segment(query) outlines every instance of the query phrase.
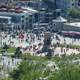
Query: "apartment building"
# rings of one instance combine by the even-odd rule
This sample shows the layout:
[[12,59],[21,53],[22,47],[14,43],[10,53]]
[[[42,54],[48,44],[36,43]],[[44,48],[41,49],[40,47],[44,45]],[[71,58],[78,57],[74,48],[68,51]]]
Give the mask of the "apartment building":
[[15,29],[16,28],[24,29],[24,30],[28,28],[32,28],[33,23],[35,23],[35,16],[36,18],[35,14],[39,12],[31,8],[26,7],[18,8],[11,8],[8,6],[0,6],[0,16],[5,17],[3,16],[7,17],[11,17],[11,22]]

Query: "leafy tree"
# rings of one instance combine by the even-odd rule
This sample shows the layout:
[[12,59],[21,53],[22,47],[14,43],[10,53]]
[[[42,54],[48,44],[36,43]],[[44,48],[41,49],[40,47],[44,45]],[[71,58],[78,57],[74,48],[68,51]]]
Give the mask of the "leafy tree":
[[22,61],[18,68],[16,69],[18,70],[14,70],[11,74],[11,78],[12,76],[13,80],[36,80],[40,77],[41,73],[41,70],[39,70],[41,67],[41,65],[37,64],[32,63],[34,62],[25,61],[26,60]]
[[71,16],[73,18],[80,18],[80,10],[78,9],[71,9],[69,12],[69,16]]
[[[54,65],[51,67],[48,67],[51,66],[50,64],[47,68],[47,65],[46,67],[47,60],[42,60],[42,58],[38,59],[39,58],[35,59],[32,58],[32,60],[23,60],[16,70],[15,70],[11,72],[11,76],[12,80],[42,80],[47,77],[47,79],[45,79],[46,80],[80,80],[80,65],[71,63],[69,61],[71,60],[67,57],[65,58],[58,58],[57,64],[58,62],[57,66],[58,64],[59,68],[58,70],[54,70],[53,72],[52,68],[54,67]],[[57,58],[56,56],[55,61]]]
[[79,77],[80,71],[80,67],[79,69],[80,66],[78,65],[73,65],[69,64],[69,65],[64,64],[66,65],[62,67],[60,71],[55,74],[53,78],[55,80],[80,80],[80,75]]

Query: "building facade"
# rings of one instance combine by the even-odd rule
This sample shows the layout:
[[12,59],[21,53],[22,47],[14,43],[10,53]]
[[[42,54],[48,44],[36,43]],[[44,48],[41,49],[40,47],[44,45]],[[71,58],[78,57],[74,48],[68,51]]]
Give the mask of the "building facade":
[[0,16],[5,17],[3,16],[7,17],[11,17],[11,23],[13,24],[14,28],[24,29],[24,30],[28,28],[30,28],[31,29],[33,25],[34,22],[35,24],[35,16],[36,18],[35,14],[36,14],[39,12],[31,8],[26,7],[18,8],[9,8],[8,10],[7,6],[0,6]]
[[71,9],[80,7],[78,6],[79,4],[79,0],[55,0],[54,3],[55,1],[56,9],[56,13],[57,11],[58,10],[60,14],[59,15],[63,16],[67,15],[66,16],[68,15],[68,11]]

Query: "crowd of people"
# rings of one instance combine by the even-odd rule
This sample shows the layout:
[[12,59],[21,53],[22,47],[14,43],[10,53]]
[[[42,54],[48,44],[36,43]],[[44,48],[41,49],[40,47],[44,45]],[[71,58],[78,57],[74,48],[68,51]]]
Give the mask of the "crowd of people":
[[[18,46],[23,54],[28,53],[32,55],[39,56],[46,56],[47,54],[47,52],[42,52],[43,47],[44,45],[44,41],[45,37],[44,36],[44,32],[41,32],[39,35],[35,33],[22,31],[19,31],[15,32],[1,32],[0,40],[1,42],[0,47],[4,47],[5,44],[8,45],[13,48],[13,47],[18,48]],[[52,55],[54,56],[58,55],[56,56],[61,56],[75,54],[79,54],[80,52],[80,48],[71,48],[68,46],[66,45],[73,45],[77,44],[75,45],[79,46],[80,40],[80,39],[71,38],[62,36],[56,33],[51,33],[51,44],[49,46],[49,52],[52,51]],[[0,64],[2,67],[2,69],[4,65],[5,69],[10,69],[8,68],[12,69],[18,65],[20,63],[21,59],[19,58],[13,58],[6,55],[7,53],[5,52],[6,54],[4,55],[0,55]],[[2,72],[0,72],[1,77],[4,73]],[[60,46],[63,45],[65,46]]]
[[[28,53],[34,54],[35,52],[35,54],[43,48],[44,42],[44,32],[43,32],[38,35],[34,33],[30,32],[21,31],[18,31],[14,32],[1,32],[1,36],[2,34],[1,39],[1,46],[3,47],[5,44],[11,46],[12,47],[16,47],[14,48],[20,47],[22,52],[25,53],[30,52]],[[51,43],[50,48],[53,49],[54,54],[57,54],[57,53],[58,52],[58,54],[60,53],[64,54],[62,53],[68,53],[66,52],[70,50],[70,48],[67,48],[66,45],[74,45],[76,44],[79,45],[80,40],[78,39],[65,37],[60,35],[56,33],[52,33],[51,36]],[[65,46],[64,47],[60,47],[59,44],[63,44],[62,45],[64,44]],[[62,50],[58,50],[60,51],[57,50],[56,52],[56,50],[58,47]],[[79,48],[77,51],[80,52]]]

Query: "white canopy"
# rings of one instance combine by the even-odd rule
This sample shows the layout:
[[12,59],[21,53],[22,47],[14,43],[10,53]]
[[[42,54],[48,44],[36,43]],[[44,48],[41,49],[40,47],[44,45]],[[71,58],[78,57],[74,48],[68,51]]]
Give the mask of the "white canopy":
[[28,7],[21,7],[23,10],[23,12],[28,13],[38,13],[38,11]]
[[71,23],[65,23],[65,25],[76,27],[80,27],[80,22],[75,22]]
[[66,22],[68,21],[64,18],[60,16],[59,17],[53,20],[53,22]]
[[5,19],[11,19],[11,17],[4,16],[0,16],[0,18]]

